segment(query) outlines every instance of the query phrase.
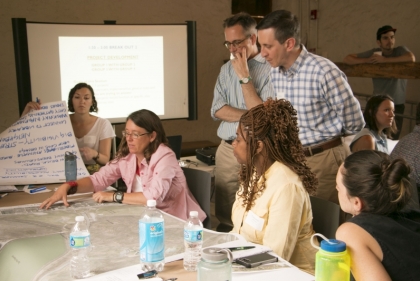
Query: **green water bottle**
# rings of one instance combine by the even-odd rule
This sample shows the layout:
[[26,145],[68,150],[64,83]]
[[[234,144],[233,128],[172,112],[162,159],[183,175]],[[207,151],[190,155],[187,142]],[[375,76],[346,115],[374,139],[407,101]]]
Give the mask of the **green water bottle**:
[[[319,247],[312,245],[320,250],[316,253],[315,272],[315,281],[333,281],[337,280],[344,281],[350,281],[350,257],[346,249],[346,244],[342,241],[334,239],[326,239],[323,237],[326,240],[322,240]],[[321,236],[323,235],[315,234]]]

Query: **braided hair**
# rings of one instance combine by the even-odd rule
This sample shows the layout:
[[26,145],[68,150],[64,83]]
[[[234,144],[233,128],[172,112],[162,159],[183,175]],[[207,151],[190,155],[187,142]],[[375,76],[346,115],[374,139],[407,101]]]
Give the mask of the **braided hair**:
[[260,196],[265,189],[265,183],[266,179],[264,174],[261,175],[262,179],[260,187],[258,185],[259,177],[256,173],[256,171],[253,161],[258,149],[258,141],[261,141],[266,149],[267,157],[264,157],[262,171],[266,171],[269,167],[270,163],[269,158],[284,164],[299,176],[306,190],[311,195],[315,195],[318,182],[315,175],[312,173],[306,163],[303,147],[298,137],[297,114],[290,102],[284,99],[274,100],[270,98],[266,102],[251,109],[240,117],[241,135],[247,144],[246,159],[246,164],[242,164],[239,174],[239,179],[241,187],[238,194],[242,199],[244,207],[249,210],[253,204],[256,197]]

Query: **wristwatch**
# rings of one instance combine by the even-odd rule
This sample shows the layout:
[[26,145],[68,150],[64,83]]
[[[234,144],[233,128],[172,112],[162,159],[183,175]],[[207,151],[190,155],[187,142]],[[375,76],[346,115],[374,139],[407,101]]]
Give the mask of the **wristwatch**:
[[240,84],[245,84],[249,83],[250,80],[252,80],[251,76],[249,76],[244,78],[240,80],[239,79]]
[[124,192],[120,191],[118,191],[114,193],[114,202],[122,203],[124,196]]

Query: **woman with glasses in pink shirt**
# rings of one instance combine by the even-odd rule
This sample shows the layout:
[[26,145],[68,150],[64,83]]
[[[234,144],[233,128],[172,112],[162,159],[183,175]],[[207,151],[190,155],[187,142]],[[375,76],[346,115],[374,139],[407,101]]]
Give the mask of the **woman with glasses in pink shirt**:
[[[122,133],[123,137],[116,157],[94,174],[88,177],[62,184],[52,196],[44,201],[39,208],[48,208],[55,202],[62,200],[64,205],[68,206],[67,195],[75,193],[94,192],[93,199],[97,202],[115,202],[127,204],[146,204],[147,200],[152,199],[156,200],[158,208],[184,220],[188,218],[189,211],[198,210],[201,222],[207,217],[187,187],[186,179],[173,151],[167,145],[167,139],[161,122],[157,114],[145,109],[129,114],[126,122],[125,129]],[[123,180],[127,187],[127,192],[118,191],[114,192],[108,192],[103,190],[120,178]]]

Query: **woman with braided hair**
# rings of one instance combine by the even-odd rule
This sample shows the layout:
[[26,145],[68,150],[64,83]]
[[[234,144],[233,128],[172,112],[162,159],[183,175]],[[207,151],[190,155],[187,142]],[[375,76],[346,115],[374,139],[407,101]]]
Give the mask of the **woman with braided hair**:
[[354,215],[349,221],[341,225],[337,230],[336,237],[346,243],[351,256],[351,271],[356,280],[410,281],[419,280],[420,276],[420,212],[405,208],[411,197],[409,176],[410,168],[403,159],[390,160],[389,156],[385,153],[372,150],[366,150],[357,152],[347,157],[339,169],[336,180],[341,210]]
[[314,232],[312,226],[312,213],[309,195],[315,194],[317,186],[317,180],[306,164],[306,160],[301,142],[298,137],[298,130],[296,112],[290,102],[283,99],[277,100],[269,99],[264,103],[251,109],[241,117],[234,142],[233,141],[234,154],[241,167],[239,174],[240,187],[237,193],[235,202],[232,209],[233,232],[240,234],[248,241],[270,247],[277,254],[303,270],[313,274],[316,249],[310,245],[310,237]]

